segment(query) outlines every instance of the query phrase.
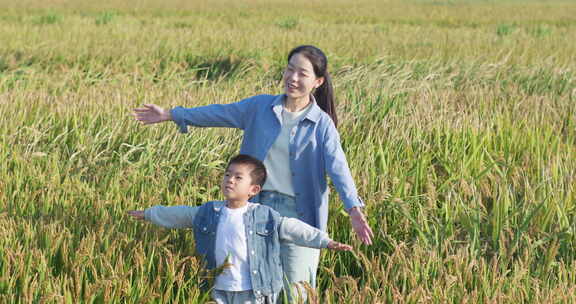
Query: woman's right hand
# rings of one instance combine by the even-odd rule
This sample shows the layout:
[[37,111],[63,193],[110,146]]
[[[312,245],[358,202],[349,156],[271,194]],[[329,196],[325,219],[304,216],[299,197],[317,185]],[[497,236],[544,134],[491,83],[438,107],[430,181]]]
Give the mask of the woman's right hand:
[[153,124],[172,120],[170,109],[165,109],[156,105],[152,104],[145,104],[142,108],[138,108],[134,109],[133,114],[135,119],[146,125],[149,124]]

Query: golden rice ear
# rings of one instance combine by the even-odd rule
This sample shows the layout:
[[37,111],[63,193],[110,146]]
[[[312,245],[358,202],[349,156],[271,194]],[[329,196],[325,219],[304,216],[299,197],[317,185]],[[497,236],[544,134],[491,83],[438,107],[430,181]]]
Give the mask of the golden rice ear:
[[[293,299],[297,300],[292,302],[295,302],[293,303],[304,304],[303,293],[300,284],[305,282],[300,281],[302,282],[295,283],[291,283],[290,286],[289,290],[284,289],[283,295],[284,301],[284,302],[288,302],[289,299]],[[305,288],[307,287],[302,287]]]
[[310,304],[319,304],[319,298],[315,288],[311,288],[313,287],[307,282],[304,282],[304,281],[300,283],[302,284],[304,289],[306,290],[308,302]]
[[299,283],[295,283],[297,284],[292,284],[291,292],[292,294],[292,289],[296,289],[297,293],[297,298],[296,296],[297,302],[299,304],[304,304],[303,295],[301,288]]

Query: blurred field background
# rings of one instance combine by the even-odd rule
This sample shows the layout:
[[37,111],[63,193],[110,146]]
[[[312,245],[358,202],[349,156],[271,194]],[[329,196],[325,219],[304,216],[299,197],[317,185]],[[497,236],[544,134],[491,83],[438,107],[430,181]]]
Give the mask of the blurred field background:
[[329,232],[333,238],[356,245],[355,253],[322,253],[317,299],[318,303],[576,303],[576,181],[576,1],[415,0],[399,1],[371,0],[219,1],[147,0],[132,1],[0,0],[0,303],[204,303],[208,296],[196,288],[203,275],[195,257],[191,233],[158,228],[127,219],[125,211],[160,204],[197,204],[220,197],[218,185],[225,161],[239,150],[240,131],[221,129],[192,129],[188,135],[179,135],[173,124],[140,127],[130,115],[131,109],[146,102],[167,107],[227,103],[261,93],[281,94],[280,79],[288,51],[299,44],[315,44],[327,53],[336,88],[342,142],[376,236],[374,246],[362,246],[355,240],[336,192],[332,193]]

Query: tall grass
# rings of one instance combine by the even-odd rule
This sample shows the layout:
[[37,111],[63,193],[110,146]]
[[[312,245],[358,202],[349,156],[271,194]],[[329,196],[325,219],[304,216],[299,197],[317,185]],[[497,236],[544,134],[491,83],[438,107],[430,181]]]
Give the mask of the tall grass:
[[353,4],[346,1],[159,1],[82,3],[77,2],[0,1],[0,257],[0,303],[205,303],[209,295],[198,288],[204,276],[189,231],[168,231],[129,220],[124,211],[159,204],[197,204],[221,197],[217,186],[226,160],[239,150],[240,131],[219,129],[191,129],[188,135],[179,135],[174,125],[140,126],[130,116],[131,109],[144,103],[191,106],[235,101],[258,93],[281,93],[279,80],[288,50],[299,44],[312,43],[327,51],[336,87],[342,142],[376,236],[374,246],[362,246],[356,241],[334,190],[331,200],[329,232],[333,238],[356,245],[355,253],[323,252],[316,296],[320,303],[575,303],[576,286],[575,237],[576,111],[575,35],[576,31],[575,4],[569,1],[361,1]]

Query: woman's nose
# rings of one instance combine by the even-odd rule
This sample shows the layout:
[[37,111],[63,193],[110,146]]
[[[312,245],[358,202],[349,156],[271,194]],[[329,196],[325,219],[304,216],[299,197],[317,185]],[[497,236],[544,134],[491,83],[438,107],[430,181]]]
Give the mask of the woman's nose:
[[286,79],[289,81],[297,81],[297,75],[296,73],[288,72],[286,76]]

